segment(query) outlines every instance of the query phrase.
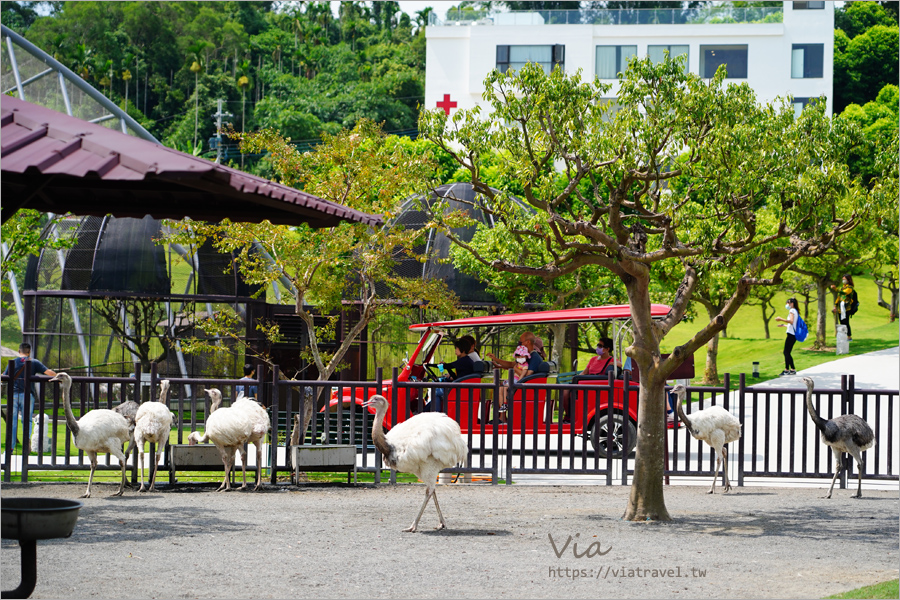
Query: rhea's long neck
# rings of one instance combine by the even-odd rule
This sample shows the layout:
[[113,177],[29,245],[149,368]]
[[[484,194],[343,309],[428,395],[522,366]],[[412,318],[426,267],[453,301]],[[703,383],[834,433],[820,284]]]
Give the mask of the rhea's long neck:
[[65,415],[67,424],[73,435],[77,438],[80,431],[80,428],[71,407],[70,396],[70,392],[71,382],[62,382],[62,392]]
[[693,427],[691,422],[683,410],[683,398],[679,395],[676,400],[676,410],[679,417],[685,425],[691,435],[695,437],[695,430]]
[[379,407],[376,411],[375,417],[372,428],[372,439],[374,444],[378,451],[382,453],[385,461],[388,466],[393,466],[393,448],[387,440],[383,428],[383,421],[387,410],[386,407]]
[[806,393],[806,406],[809,413],[813,421],[819,430],[824,431],[826,421],[819,416],[813,404],[812,399],[812,394],[811,390]]

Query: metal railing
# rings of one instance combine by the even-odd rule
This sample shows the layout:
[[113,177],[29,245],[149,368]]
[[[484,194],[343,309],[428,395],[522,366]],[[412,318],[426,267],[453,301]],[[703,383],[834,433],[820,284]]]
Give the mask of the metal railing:
[[719,6],[712,7],[681,9],[598,9],[511,11],[503,12],[474,10],[470,8],[454,8],[449,10],[442,21],[434,12],[429,15],[429,26],[512,25],[661,25],[696,24],[738,24],[783,23],[783,11],[781,7],[745,7]]
[[[305,402],[315,402],[314,418],[305,437],[306,445],[349,444],[357,447],[359,471],[374,473],[376,483],[381,482],[382,458],[371,442],[372,415],[356,403],[389,388],[390,412],[384,427],[396,426],[402,410],[404,419],[434,407],[426,400],[438,386],[447,390],[445,411],[459,421],[470,452],[464,465],[447,471],[489,475],[492,484],[532,475],[595,476],[609,484],[627,484],[633,472],[633,454],[617,452],[617,447],[632,449],[636,430],[626,425],[620,415],[636,412],[640,386],[629,381],[603,381],[596,385],[533,383],[512,385],[508,424],[496,424],[502,390],[499,370],[481,380],[452,383],[399,381],[396,368],[390,380],[383,380],[380,369],[375,381],[301,381],[281,379],[277,366],[266,380],[260,372],[255,383],[272,420],[265,463],[272,484],[277,483],[279,474],[290,473],[290,440],[295,414],[303,414]],[[743,434],[728,454],[729,479],[742,486],[747,478],[785,478],[830,479],[834,473],[834,455],[822,442],[805,408],[805,388],[774,388],[748,385],[743,374],[735,390],[728,374],[721,387],[689,387],[685,414],[717,404],[739,417]],[[899,480],[895,466],[898,450],[894,434],[900,391],[856,389],[853,376],[844,376],[840,389],[817,389],[812,396],[822,418],[851,413],[860,415],[875,431],[876,447],[864,453],[864,480]],[[47,383],[47,377],[27,378],[27,384],[37,383],[35,409],[43,436],[43,423],[49,421],[49,431],[68,436],[63,444],[54,439],[53,450],[45,454],[42,444],[29,460],[28,423],[23,418],[23,451],[15,458],[8,419],[2,463],[4,480],[10,481],[14,461],[24,482],[30,470],[88,470],[91,464],[73,444],[65,423],[59,386]],[[175,413],[176,443],[184,443],[188,432],[201,428],[209,414],[209,402],[202,388],[220,386],[228,406],[247,380],[169,378],[172,385],[168,407]],[[666,477],[710,477],[715,464],[714,450],[680,428],[667,430]],[[128,397],[140,402],[142,385],[139,366],[134,377],[73,377],[72,406],[77,415],[93,409],[114,407],[113,385],[121,384]],[[583,407],[573,411],[577,424],[561,424],[558,400],[565,389]],[[855,474],[856,465],[849,459],[840,480],[842,488]],[[106,455],[100,470],[119,470]],[[6,396],[7,415],[12,415],[12,389]],[[159,378],[153,369],[149,383],[154,391]],[[132,456],[132,482],[137,478],[136,455]],[[167,448],[160,469],[170,466]],[[102,383],[108,385],[105,396],[99,392]],[[610,400],[619,394],[618,405]]]

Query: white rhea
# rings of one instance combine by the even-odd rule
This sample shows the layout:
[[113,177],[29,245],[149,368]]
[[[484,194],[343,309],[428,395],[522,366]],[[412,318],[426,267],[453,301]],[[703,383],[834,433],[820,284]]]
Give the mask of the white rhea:
[[145,492],[144,477],[144,443],[157,444],[151,475],[149,490],[155,491],[155,478],[157,473],[159,460],[169,440],[170,431],[173,420],[173,416],[167,406],[170,381],[163,379],[160,383],[159,402],[145,402],[140,405],[135,417],[134,442],[137,446],[140,469],[140,492]]
[[94,409],[83,415],[80,420],[75,419],[71,406],[70,393],[72,382],[71,377],[66,373],[59,373],[50,381],[59,381],[61,385],[65,414],[68,427],[74,438],[76,447],[87,453],[91,463],[91,469],[87,489],[82,498],[90,498],[92,481],[97,464],[97,453],[108,453],[118,457],[122,469],[120,486],[114,496],[122,496],[126,482],[126,456],[123,450],[123,445],[129,438],[129,429],[127,420],[120,414],[110,409]]
[[[32,430],[30,442],[31,452],[35,454],[42,452],[46,454],[51,452],[52,448],[52,440],[50,434],[50,416],[45,413],[33,415],[32,422]],[[41,427],[41,421],[43,421],[43,427]]]
[[713,494],[720,467],[725,477],[724,493],[730,491],[731,486],[727,471],[727,444],[739,439],[741,434],[741,423],[737,418],[725,409],[719,406],[715,406],[694,412],[688,417],[683,410],[682,403],[686,396],[686,390],[683,385],[679,384],[671,389],[677,395],[676,409],[681,420],[694,438],[705,442],[716,452],[716,467],[711,488],[707,493]]
[[841,415],[833,419],[827,420],[820,418],[812,403],[812,395],[814,387],[814,381],[807,376],[802,379],[807,386],[806,403],[808,411],[820,434],[821,441],[832,449],[835,460],[835,472],[826,498],[831,498],[835,482],[842,468],[842,453],[848,453],[856,460],[858,467],[858,487],[856,495],[852,498],[862,498],[861,487],[863,467],[862,460],[862,453],[875,445],[875,438],[873,430],[863,419],[853,414]]
[[[253,491],[257,491],[261,488],[262,476],[262,445],[270,429],[270,422],[269,415],[259,402],[251,398],[244,397],[242,392],[231,406],[231,410],[242,410],[247,414],[252,426],[251,432],[245,443],[252,443],[256,450],[256,458],[257,480]],[[241,490],[247,487],[246,479],[247,453],[243,443],[238,449],[241,455],[242,463],[243,484]]]
[[211,441],[219,450],[225,469],[225,475],[222,483],[217,491],[231,491],[230,474],[234,465],[235,453],[245,444],[252,434],[253,430],[253,424],[248,412],[233,407],[221,408],[222,396],[221,391],[215,388],[203,390],[210,396],[211,403],[210,414],[207,419],[203,436],[195,431],[189,435],[188,440],[191,445]]
[[376,411],[372,429],[372,440],[378,451],[382,453],[386,465],[392,469],[413,473],[426,484],[425,500],[413,524],[404,531],[414,532],[429,500],[433,498],[440,521],[440,530],[446,527],[436,495],[436,480],[441,470],[466,462],[468,449],[457,422],[443,413],[433,412],[420,413],[395,426],[385,435],[382,424],[388,409],[388,401],[382,395],[375,395],[362,406],[374,406]]

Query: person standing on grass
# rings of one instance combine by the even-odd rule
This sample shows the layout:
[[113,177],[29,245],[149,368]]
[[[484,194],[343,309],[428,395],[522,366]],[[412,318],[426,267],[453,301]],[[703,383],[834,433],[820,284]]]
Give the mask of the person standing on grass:
[[796,371],[794,362],[791,353],[796,340],[795,334],[796,332],[795,326],[799,318],[798,306],[796,298],[790,298],[784,307],[789,311],[787,318],[775,317],[776,321],[780,321],[785,324],[778,324],[778,327],[786,327],[787,331],[783,353],[785,360],[785,368],[779,376],[791,375],[795,375]]
[[[24,403],[25,395],[25,368],[30,365],[32,376],[40,374],[54,377],[58,374],[44,365],[39,361],[30,358],[31,345],[23,342],[19,347],[19,356],[8,362],[4,374],[13,378],[13,413],[8,421],[12,428],[12,446],[17,443],[17,426],[19,417],[23,420],[23,431],[27,430],[28,424],[30,424],[34,406],[35,394],[30,394],[29,408],[26,416]],[[23,435],[23,447],[26,442]]]
[[852,340],[852,334],[850,324],[851,311],[856,297],[852,276],[847,274],[842,277],[842,284],[839,292],[833,283],[831,287],[837,294],[832,312],[838,315],[839,323],[846,326],[848,342]]

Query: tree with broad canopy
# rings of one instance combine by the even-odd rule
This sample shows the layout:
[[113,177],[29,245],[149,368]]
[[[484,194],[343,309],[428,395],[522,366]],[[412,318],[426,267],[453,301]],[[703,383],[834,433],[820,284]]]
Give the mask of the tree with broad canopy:
[[[488,248],[468,247],[478,260],[496,270],[531,275],[550,281],[595,264],[612,272],[625,288],[632,313],[634,342],[624,350],[641,371],[637,448],[632,489],[623,518],[631,520],[669,520],[663,494],[663,455],[666,438],[664,382],[680,363],[724,329],[755,286],[780,285],[784,271],[802,257],[820,255],[867,216],[866,190],[849,177],[844,160],[859,131],[841,119],[826,117],[824,101],[811,104],[795,119],[789,98],[761,105],[748,85],[725,84],[723,67],[708,81],[684,70],[681,60],[634,60],[621,78],[614,102],[609,102],[610,85],[556,69],[549,75],[532,63],[515,72],[493,72],[485,78],[484,105],[447,116],[441,111],[426,111],[420,118],[420,134],[450,153],[467,170],[488,214],[520,245],[545,248],[548,259],[541,265],[492,255]],[[664,360],[659,343],[685,315],[703,271],[725,261],[740,273],[720,311]],[[534,214],[516,210],[507,190],[493,190],[481,180],[481,157],[494,150],[505,154],[504,175],[517,182]],[[682,269],[681,283],[669,298],[670,312],[662,320],[651,320],[650,311],[654,270],[675,263]],[[434,211],[435,226],[459,225],[461,216]]]

